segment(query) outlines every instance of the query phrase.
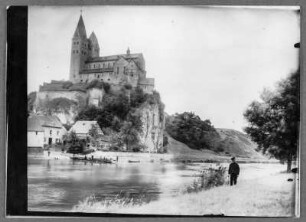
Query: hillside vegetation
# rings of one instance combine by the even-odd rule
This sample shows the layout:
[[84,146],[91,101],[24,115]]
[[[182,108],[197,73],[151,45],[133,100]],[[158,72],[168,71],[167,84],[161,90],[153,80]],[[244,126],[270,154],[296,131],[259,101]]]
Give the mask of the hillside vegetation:
[[189,112],[184,112],[184,113],[167,116],[166,123],[166,129],[168,140],[168,152],[174,154],[177,158],[206,159],[219,159],[223,157],[235,156],[242,158],[247,158],[262,159],[263,157],[260,153],[256,152],[257,144],[254,143],[247,135],[235,130],[229,129],[216,129],[209,120],[201,120],[201,118],[193,113]]
[[164,105],[161,101],[159,93],[155,91],[151,94],[144,93],[142,89],[137,87],[136,88],[132,88],[127,85],[117,92],[112,92],[112,90],[106,91],[106,93],[103,97],[102,102],[99,107],[91,106],[85,106],[78,114],[75,119],[76,121],[81,120],[96,120],[104,134],[111,136],[112,145],[110,150],[118,151],[125,150],[138,152],[145,149],[144,145],[140,143],[139,135],[143,133],[143,131],[140,108],[144,106],[157,105],[159,110],[159,119],[162,123],[164,112]]
[[253,162],[262,161],[267,161],[268,159],[259,153],[255,151],[256,144],[251,141],[246,135],[240,132],[233,130],[225,129],[216,129],[222,135],[220,136],[226,139],[226,144],[227,148],[225,152],[217,152],[210,150],[206,149],[198,150],[192,149],[185,144],[174,139],[170,136],[166,135],[168,139],[168,143],[167,147],[168,153],[173,155],[175,160],[180,161],[222,161],[229,161],[231,156],[236,156],[238,159],[238,161],[248,161],[246,162],[255,161]]

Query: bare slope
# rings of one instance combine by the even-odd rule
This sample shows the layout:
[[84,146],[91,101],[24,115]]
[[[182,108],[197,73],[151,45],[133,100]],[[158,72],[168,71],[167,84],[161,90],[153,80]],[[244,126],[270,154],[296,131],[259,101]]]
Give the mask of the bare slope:
[[252,141],[249,137],[248,135],[244,134],[241,132],[231,129],[217,129],[217,131],[222,139],[225,146],[223,147],[225,148],[224,152],[238,157],[253,158],[262,158],[262,155],[256,151],[254,150],[257,148],[257,144]]

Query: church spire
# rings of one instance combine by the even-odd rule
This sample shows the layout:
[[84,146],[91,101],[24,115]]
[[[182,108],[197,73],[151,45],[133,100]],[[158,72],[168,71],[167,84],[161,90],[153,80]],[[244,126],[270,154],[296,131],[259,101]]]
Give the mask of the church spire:
[[83,19],[82,14],[81,14],[76,28],[73,38],[80,38],[85,39],[87,38],[86,31]]
[[100,51],[100,49],[98,41],[96,36],[94,32],[92,32],[89,38],[89,53],[90,57],[95,58],[95,57],[99,57]]

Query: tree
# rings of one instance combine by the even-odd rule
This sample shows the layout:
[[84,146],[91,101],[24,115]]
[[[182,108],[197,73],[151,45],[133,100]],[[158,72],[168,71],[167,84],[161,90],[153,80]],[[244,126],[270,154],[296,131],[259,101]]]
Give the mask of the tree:
[[245,132],[251,136],[252,140],[258,144],[258,150],[260,150],[264,153],[267,153],[282,161],[287,161],[287,172],[291,170],[292,161],[297,157],[299,118],[299,80],[300,76],[298,71],[292,74],[287,78],[279,83],[275,91],[274,92],[266,90],[261,94],[261,101],[255,101],[251,103],[243,115],[249,123],[249,126],[245,128]]
[[125,123],[124,121],[123,127],[121,129],[120,137],[123,142],[126,146],[127,150],[130,151],[132,146],[138,143],[139,141],[138,131],[134,128],[132,123],[126,121]]
[[63,138],[64,141],[68,141],[74,143],[78,141],[78,138],[75,132],[76,131],[73,131],[69,132],[70,133],[64,135]]
[[101,113],[102,109],[98,108],[94,106],[88,106],[90,107],[86,107],[79,112],[75,119],[76,121],[81,120],[89,120],[87,121],[95,120],[100,113]]
[[89,133],[90,137],[89,140],[93,145],[97,145],[97,139],[99,138],[99,134],[98,129],[96,125],[92,125],[91,130],[90,128]]
[[191,112],[185,112],[181,114],[176,114],[173,116],[167,118],[166,123],[166,129],[167,133],[175,139],[179,141],[184,143],[193,149],[204,149],[202,148],[210,149],[214,149],[215,145],[215,141],[219,138],[219,136],[215,129],[211,124],[210,120],[201,120],[200,117]]
[[27,103],[28,101],[28,113],[32,112],[34,107],[34,105],[36,98],[37,92],[35,91],[33,92],[32,92],[28,95],[27,99],[28,99]]

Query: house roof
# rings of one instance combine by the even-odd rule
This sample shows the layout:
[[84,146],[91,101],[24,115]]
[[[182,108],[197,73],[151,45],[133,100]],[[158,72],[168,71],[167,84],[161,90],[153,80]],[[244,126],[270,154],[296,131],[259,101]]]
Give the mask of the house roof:
[[71,128],[69,131],[69,132],[73,131],[77,134],[85,134],[89,133],[89,130],[93,127],[91,126],[96,125],[98,128],[98,132],[103,134],[98,124],[97,125],[97,121],[77,121]]
[[29,117],[27,121],[27,130],[30,131],[35,131],[42,132],[44,131],[43,127],[42,127],[39,119],[37,118],[35,118]]
[[61,128],[63,127],[59,119],[55,116],[47,116],[37,115],[33,115],[28,118],[28,131],[44,131],[43,127],[50,127],[57,128]]

